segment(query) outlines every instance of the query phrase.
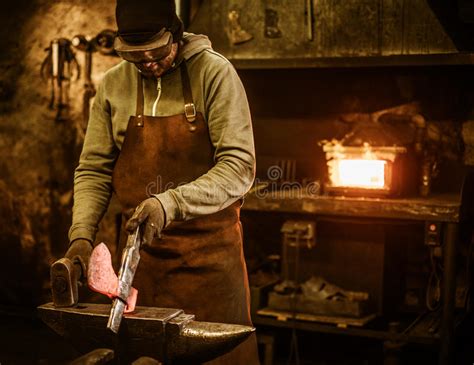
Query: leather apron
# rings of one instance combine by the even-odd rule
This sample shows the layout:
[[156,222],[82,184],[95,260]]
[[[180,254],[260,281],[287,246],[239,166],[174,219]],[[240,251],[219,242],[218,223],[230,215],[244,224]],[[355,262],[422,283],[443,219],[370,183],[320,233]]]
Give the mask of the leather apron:
[[[141,249],[141,258],[133,284],[138,290],[138,305],[177,308],[196,315],[196,320],[238,324],[251,325],[249,305],[250,299],[248,281],[242,246],[242,231],[239,217],[241,201],[237,202],[216,213],[185,221],[173,221],[162,233],[162,239],[155,239],[151,246]],[[144,116],[143,77],[138,73],[136,115],[130,117],[124,141],[113,172],[113,187],[123,210],[123,224],[129,219],[135,207],[152,194],[156,194],[184,183],[191,182],[207,172],[214,166],[214,149],[210,139],[207,123],[201,113],[196,113],[185,61],[180,66],[185,108],[183,114],[163,117]],[[243,364],[250,365],[259,364],[255,334],[228,354],[208,363],[213,364]],[[122,224],[121,249],[126,243],[126,234]]]

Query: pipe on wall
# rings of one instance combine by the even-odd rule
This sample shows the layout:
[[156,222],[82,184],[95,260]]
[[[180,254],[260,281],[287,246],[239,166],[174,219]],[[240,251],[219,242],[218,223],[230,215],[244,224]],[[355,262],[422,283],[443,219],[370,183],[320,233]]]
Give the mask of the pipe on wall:
[[177,13],[180,19],[183,21],[185,29],[189,26],[190,14],[190,0],[175,0],[176,4]]

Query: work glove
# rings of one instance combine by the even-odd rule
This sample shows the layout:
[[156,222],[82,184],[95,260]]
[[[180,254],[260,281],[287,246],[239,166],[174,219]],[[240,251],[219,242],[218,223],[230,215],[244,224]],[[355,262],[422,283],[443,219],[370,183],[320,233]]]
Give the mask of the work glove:
[[52,296],[55,306],[60,307],[67,307],[77,305],[78,301],[78,285],[80,282],[85,283],[87,276],[87,268],[93,247],[91,242],[85,239],[77,239],[72,242],[64,257],[53,263],[50,270]]
[[83,239],[75,239],[71,244],[69,248],[64,257],[70,259],[75,265],[80,265],[82,273],[80,277],[83,280],[87,278],[87,270],[90,257],[93,249],[93,245],[89,240]]
[[142,245],[146,245],[150,246],[155,237],[161,238],[161,232],[164,227],[165,221],[165,212],[161,203],[157,198],[153,197],[145,200],[137,207],[132,217],[128,221],[125,228],[129,233],[133,233],[140,225],[144,224],[144,228],[142,236]]

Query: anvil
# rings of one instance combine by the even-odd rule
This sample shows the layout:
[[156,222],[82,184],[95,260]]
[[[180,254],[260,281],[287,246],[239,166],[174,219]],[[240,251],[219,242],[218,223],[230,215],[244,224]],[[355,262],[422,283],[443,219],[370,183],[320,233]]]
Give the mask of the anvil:
[[107,329],[107,323],[110,312],[110,305],[104,304],[80,304],[76,307],[62,308],[55,308],[52,302],[38,307],[39,316],[51,329],[71,342],[78,350],[86,352],[101,347],[106,347],[114,349],[118,363],[129,363],[142,356],[152,357],[166,364],[195,364],[208,361],[227,353],[251,335],[256,330],[249,326],[195,321],[193,314],[185,314],[183,310],[166,308],[146,307],[137,306],[133,313],[125,314],[118,335]]

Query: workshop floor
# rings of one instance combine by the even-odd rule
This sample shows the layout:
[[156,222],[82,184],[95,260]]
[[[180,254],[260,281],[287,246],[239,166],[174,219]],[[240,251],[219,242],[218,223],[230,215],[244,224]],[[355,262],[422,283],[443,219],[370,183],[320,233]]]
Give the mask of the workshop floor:
[[0,313],[0,365],[49,365],[64,364],[80,355],[70,346],[70,345],[59,336],[48,329],[44,324],[34,317],[34,314],[29,315],[5,315]]
[[[273,332],[274,337],[273,352],[273,365],[292,365],[296,364],[303,365],[380,365],[384,363],[384,351],[382,342],[363,338],[358,338],[347,336],[321,334],[310,332],[298,331],[297,335],[299,362],[294,354],[290,358],[291,338],[291,331],[278,329]],[[437,354],[432,348],[419,347],[404,347],[403,352],[399,353],[400,357],[400,364],[437,364]],[[260,345],[259,350],[262,355],[265,353],[264,346]],[[262,365],[270,365],[265,360],[265,356],[262,356]]]

